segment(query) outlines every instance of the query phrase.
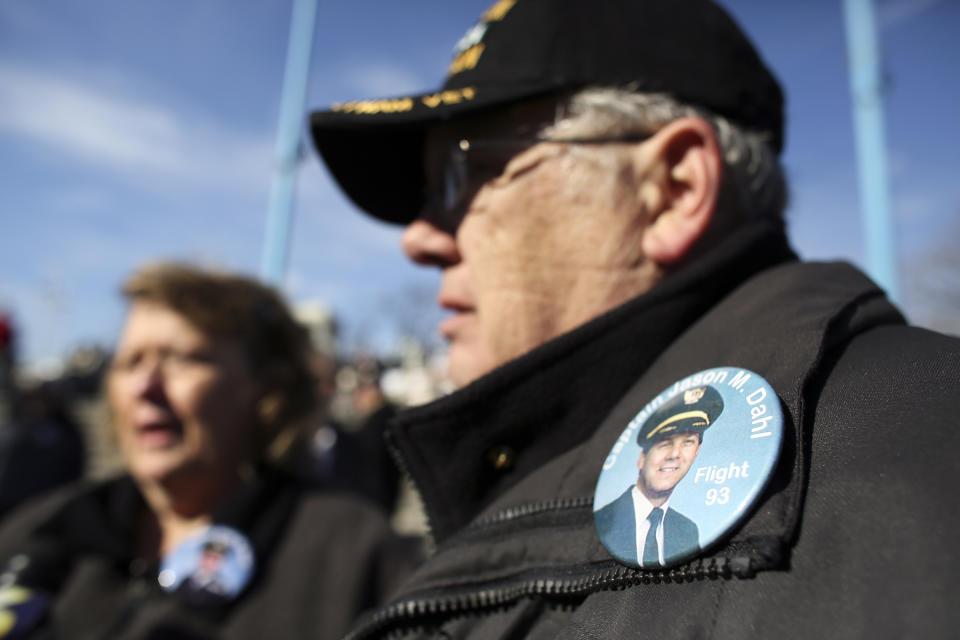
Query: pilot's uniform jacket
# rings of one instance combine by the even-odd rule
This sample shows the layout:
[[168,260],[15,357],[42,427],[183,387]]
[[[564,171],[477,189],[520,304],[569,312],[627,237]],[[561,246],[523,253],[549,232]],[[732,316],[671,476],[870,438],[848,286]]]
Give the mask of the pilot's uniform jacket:
[[[597,511],[595,518],[598,534],[608,542],[608,548],[613,547],[626,559],[640,567],[642,557],[638,559],[637,536],[638,523],[633,500],[634,485],[624,491],[620,497]],[[663,533],[663,557],[667,559],[689,554],[690,549],[699,549],[699,533],[697,525],[691,520],[673,508],[666,507],[662,525]],[[650,566],[644,561],[644,566]]]
[[[290,476],[270,469],[246,486],[214,515],[215,524],[226,525],[245,535],[251,546],[256,567],[247,589],[235,599],[224,602],[165,592],[158,585],[158,567],[137,558],[132,542],[139,513],[146,508],[130,477],[68,488],[17,513],[0,531],[0,561],[25,553],[34,565],[21,576],[24,582],[42,583],[54,597],[42,622],[24,637],[33,639],[110,640],[142,638],[317,639],[340,638],[360,611],[378,605],[415,562],[418,548],[392,535],[383,515],[374,508],[347,497],[306,492]],[[0,616],[23,614],[16,606],[6,608]]]
[[[957,500],[960,381],[960,341],[908,326],[877,286],[848,264],[797,263],[780,229],[758,223],[742,229],[644,295],[507,364],[446,398],[400,413],[391,436],[392,446],[423,495],[437,552],[407,581],[391,604],[360,620],[351,637],[381,637],[405,631],[412,637],[477,638],[592,638],[945,637],[955,634],[960,599]],[[629,568],[612,559],[595,532],[592,499],[603,461],[627,423],[661,390],[693,373],[717,366],[743,367],[762,375],[778,393],[784,412],[784,443],[770,483],[744,523],[689,562],[663,571]]]

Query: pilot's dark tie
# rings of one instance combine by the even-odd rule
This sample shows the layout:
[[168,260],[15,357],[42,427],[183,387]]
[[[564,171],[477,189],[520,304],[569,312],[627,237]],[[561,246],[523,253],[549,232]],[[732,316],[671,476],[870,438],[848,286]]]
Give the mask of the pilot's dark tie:
[[658,543],[656,533],[664,514],[663,510],[658,507],[653,509],[648,516],[647,520],[650,524],[645,541],[643,557],[643,567],[660,566]]

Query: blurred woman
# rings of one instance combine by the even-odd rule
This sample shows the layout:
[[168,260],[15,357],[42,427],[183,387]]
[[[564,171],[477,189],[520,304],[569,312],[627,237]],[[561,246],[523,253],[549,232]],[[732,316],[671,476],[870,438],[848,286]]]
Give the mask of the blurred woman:
[[343,497],[309,494],[273,464],[315,409],[315,387],[309,369],[310,350],[305,330],[297,324],[275,292],[250,279],[166,263],[135,272],[123,289],[131,305],[107,380],[107,397],[126,474],[114,480],[73,489],[22,512],[0,535],[0,551],[11,557],[0,583],[0,636],[17,637],[119,638],[216,637],[241,638],[340,638],[357,612],[376,604],[413,561],[409,543],[394,538],[378,512]]

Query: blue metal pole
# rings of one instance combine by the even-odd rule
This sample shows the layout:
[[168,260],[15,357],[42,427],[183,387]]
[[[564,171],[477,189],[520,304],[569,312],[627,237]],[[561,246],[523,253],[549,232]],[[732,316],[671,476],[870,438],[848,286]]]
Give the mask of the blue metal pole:
[[277,287],[282,286],[286,269],[293,210],[297,167],[313,38],[316,20],[317,0],[293,0],[290,34],[283,82],[276,150],[276,162],[271,188],[267,224],[261,264],[261,275],[264,280]]
[[844,0],[848,49],[848,59],[858,170],[859,193],[861,198],[867,254],[867,266],[872,276],[885,290],[890,298],[895,300],[899,298],[898,264],[894,238],[894,222],[891,212],[888,181],[883,103],[883,89],[880,70],[879,50],[873,0]]

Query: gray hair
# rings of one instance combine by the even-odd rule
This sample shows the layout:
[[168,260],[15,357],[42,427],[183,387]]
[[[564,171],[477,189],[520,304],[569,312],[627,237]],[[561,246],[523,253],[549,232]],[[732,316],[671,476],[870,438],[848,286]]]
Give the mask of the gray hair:
[[735,199],[736,209],[743,218],[768,217],[782,218],[788,196],[785,177],[777,155],[768,143],[769,134],[744,129],[724,118],[702,108],[682,103],[668,95],[660,93],[641,93],[619,88],[590,87],[579,91],[561,100],[553,124],[547,126],[541,134],[548,137],[622,136],[653,133],[677,118],[692,116],[701,118],[710,123],[716,132],[726,168],[725,188]]

